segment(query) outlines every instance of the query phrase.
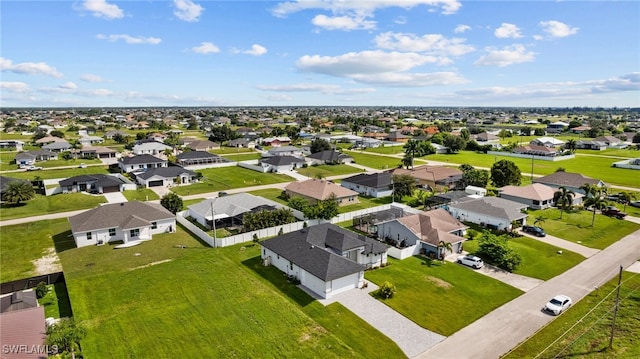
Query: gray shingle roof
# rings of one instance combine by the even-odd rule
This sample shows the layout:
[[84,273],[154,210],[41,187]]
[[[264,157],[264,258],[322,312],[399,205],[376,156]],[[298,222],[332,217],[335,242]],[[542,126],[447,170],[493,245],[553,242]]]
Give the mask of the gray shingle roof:
[[220,156],[203,151],[188,151],[179,154],[175,157],[179,160],[190,159],[203,159],[216,158],[220,157]]
[[68,178],[64,180],[59,181],[59,185],[63,187],[66,186],[73,185],[77,183],[81,183],[94,182],[99,186],[106,187],[114,186],[123,184],[124,182],[115,176],[111,176],[102,174],[96,174],[92,175],[81,175]]
[[343,179],[341,183],[345,183],[346,182],[377,189],[387,189],[391,188],[392,182],[392,174],[389,172],[385,172],[381,173],[375,173],[369,174],[365,173],[356,175],[348,178]]
[[289,165],[293,163],[304,163],[304,160],[293,156],[276,156],[272,157],[269,157],[260,159],[260,163],[264,163],[276,166],[280,166]]
[[211,208],[213,203],[213,208],[217,216],[224,214],[230,217],[233,217],[246,212],[249,212],[255,208],[262,206],[282,208],[283,206],[275,202],[256,196],[246,193],[238,193],[222,197],[207,199],[201,202],[192,205],[188,207],[189,211],[196,213],[204,217],[211,217]]
[[479,213],[498,218],[507,219],[511,221],[527,217],[527,214],[522,213],[521,210],[528,207],[527,205],[497,197],[484,197],[476,199],[449,205],[452,208],[456,208],[472,212]]
[[137,174],[136,176],[145,180],[150,178],[156,176],[167,178],[174,178],[180,175],[185,174],[192,176],[196,176],[195,172],[188,170],[178,166],[171,166],[167,167],[164,167],[148,169],[144,172]]
[[68,218],[71,224],[72,232],[85,232],[99,229],[112,228],[123,228],[128,225],[128,229],[134,221],[138,224],[149,225],[154,221],[175,218],[175,215],[170,212],[159,204],[144,202],[133,201],[129,202],[110,204],[106,204],[79,214]]
[[308,155],[307,158],[310,158],[324,161],[329,162],[333,162],[349,158],[351,158],[352,157],[334,150],[325,150]]
[[594,185],[598,184],[600,180],[591,178],[578,173],[574,173],[561,171],[559,171],[552,174],[542,177],[533,179],[533,183],[541,183],[550,185],[571,187],[578,188],[582,186],[586,183]]
[[143,155],[138,155],[130,157],[124,157],[119,160],[125,165],[139,164],[154,163],[163,163],[167,162],[167,161],[148,154],[141,154]]

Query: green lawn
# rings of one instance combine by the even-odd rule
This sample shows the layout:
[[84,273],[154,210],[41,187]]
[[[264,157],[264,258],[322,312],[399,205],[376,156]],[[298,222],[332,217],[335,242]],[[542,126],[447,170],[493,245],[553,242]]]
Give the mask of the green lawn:
[[36,166],[40,166],[44,168],[48,168],[68,166],[78,166],[82,163],[88,164],[100,164],[103,162],[98,159],[74,159],[66,160],[61,159],[57,160],[43,161],[36,162]]
[[296,171],[305,176],[312,178],[325,178],[340,175],[355,173],[359,173],[363,172],[361,169],[347,165],[341,164],[339,165],[328,165],[310,166],[305,168],[301,168]]
[[231,154],[221,156],[224,157],[229,160],[234,161],[244,161],[260,159],[262,157],[260,153],[241,153],[239,154]]
[[263,190],[252,191],[248,193],[258,196],[263,197],[281,204],[288,206],[288,202],[279,197],[282,194],[283,190],[279,189],[265,189]]
[[350,205],[340,206],[339,209],[339,213],[345,213],[363,209],[369,208],[391,203],[391,197],[374,198],[368,197],[358,196],[359,203]]
[[150,200],[148,201],[160,199],[161,198],[155,192],[148,188],[139,188],[136,190],[130,190],[122,192],[125,197],[129,201],[145,201]]
[[263,173],[236,166],[231,167],[225,167],[200,170],[196,171],[203,173],[203,178],[202,182],[186,186],[173,187],[171,190],[180,195],[184,195],[204,193],[219,191],[229,189],[271,184],[283,182],[293,181],[294,179],[286,175],[270,173]]
[[0,171],[3,171],[14,170],[18,169],[18,165],[14,163],[15,157],[18,152],[13,151],[9,152],[10,151],[0,151]]
[[401,162],[401,158],[395,158],[387,156],[372,155],[356,151],[346,151],[345,153],[353,157],[355,162],[356,163],[367,167],[379,169],[390,169],[397,168]]
[[255,149],[245,148],[225,147],[224,146],[219,149],[210,150],[209,152],[210,152],[214,154],[228,154],[247,153],[251,153],[249,152],[257,153]]
[[102,166],[90,166],[86,168],[53,169],[33,171],[15,172],[1,174],[4,176],[22,179],[33,180],[37,176],[43,179],[48,179],[67,178],[80,175],[91,174],[108,174],[107,168]]
[[38,299],[39,304],[44,307],[46,318],[53,317],[53,318],[72,317],[72,311],[65,282],[61,282],[47,286],[49,290],[43,298]]
[[[31,262],[40,258],[50,249],[54,247],[54,243],[52,237],[62,232],[67,231],[70,227],[67,219],[58,219],[54,220],[46,220],[10,226],[3,226],[1,229],[0,242],[0,282],[6,282],[34,276],[35,265]],[[60,238],[61,241],[68,238]]]
[[363,150],[366,152],[378,153],[385,154],[404,154],[404,149],[403,145],[398,145],[400,146],[386,146],[374,148],[370,148]]
[[183,209],[185,209],[189,206],[200,202],[206,199],[207,198],[196,198],[198,199],[183,200]]
[[[640,301],[640,277],[636,274],[625,272],[620,292],[621,299],[618,312],[612,350],[608,349],[615,298],[615,290],[617,283],[617,277],[612,280],[587,296],[544,328],[507,355],[506,359],[533,358],[540,354],[539,358],[612,358],[628,359],[640,357],[640,346],[638,340],[640,336],[640,311],[638,310]],[[561,339],[548,348],[557,339]],[[576,327],[570,328],[577,323]]]
[[546,233],[575,243],[579,242],[583,245],[594,248],[603,249],[625,236],[639,229],[640,225],[632,222],[617,219],[605,216],[596,212],[595,222],[594,226],[591,226],[593,212],[583,210],[577,210],[570,212],[564,212],[561,220],[559,210],[554,208],[543,210],[530,210],[528,221],[532,223],[538,215],[546,220],[538,225],[543,228]]
[[[75,319],[87,325],[88,334],[82,343],[84,357],[99,357],[107,351],[110,357],[156,358],[197,357],[261,357],[332,358],[355,357],[404,357],[395,344],[339,304],[324,307],[287,281],[280,271],[272,267],[264,267],[259,258],[259,246],[246,245],[215,249],[203,247],[194,239],[180,238],[177,233],[155,236],[153,240],[132,248],[115,250],[108,246],[71,249],[61,253]],[[188,244],[186,249],[175,248],[175,243]]]
[[103,203],[107,203],[103,195],[91,195],[84,193],[70,193],[68,194],[60,194],[49,196],[37,195],[32,199],[22,203],[18,206],[12,204],[4,203],[0,204],[0,218],[3,220],[33,216],[93,208]]
[[[514,273],[530,277],[546,280],[550,279],[564,272],[584,260],[585,258],[579,254],[562,249],[562,255],[556,252],[562,248],[559,248],[525,236],[516,238],[509,238],[508,242],[510,247],[523,258],[521,263]],[[474,240],[464,242],[464,250],[474,253],[478,248],[478,241]]]
[[600,151],[578,149],[576,152],[578,154],[584,154],[588,155],[607,156],[616,157],[633,158],[640,157],[640,152],[637,150],[629,148],[624,149],[608,149]]
[[379,285],[386,281],[396,284],[397,290],[393,298],[383,301],[389,306],[421,326],[446,336],[450,335],[473,322],[498,307],[522,294],[520,290],[461,266],[451,263],[443,264],[437,260],[430,267],[426,261],[418,257],[412,257],[401,261],[390,259],[391,266],[366,272],[365,278]]

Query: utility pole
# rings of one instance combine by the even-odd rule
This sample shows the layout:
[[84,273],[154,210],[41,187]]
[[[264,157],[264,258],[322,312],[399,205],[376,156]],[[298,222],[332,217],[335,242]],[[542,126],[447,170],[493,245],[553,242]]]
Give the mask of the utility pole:
[[611,334],[609,342],[609,349],[612,349],[615,326],[617,315],[619,304],[620,291],[623,266],[621,265],[620,267],[618,280],[617,291],[616,300],[614,309],[613,322],[612,320]]

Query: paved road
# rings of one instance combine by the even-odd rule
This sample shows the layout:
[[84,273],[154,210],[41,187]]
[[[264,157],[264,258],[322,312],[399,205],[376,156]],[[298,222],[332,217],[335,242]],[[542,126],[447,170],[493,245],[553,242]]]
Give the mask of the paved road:
[[587,258],[588,258],[599,252],[600,250],[588,247],[566,240],[556,237],[552,236],[548,234],[544,237],[539,237],[533,236],[528,233],[523,232],[522,230],[517,230],[520,234],[542,242],[577,253]]
[[510,302],[488,314],[449,337],[429,350],[420,354],[417,358],[437,358],[441,359],[456,358],[498,358],[526,339],[554,318],[540,310],[551,297],[561,293],[568,295],[576,301],[580,300],[594,289],[617,275],[619,266],[628,267],[640,258],[640,230],[627,236],[562,274],[543,283]]

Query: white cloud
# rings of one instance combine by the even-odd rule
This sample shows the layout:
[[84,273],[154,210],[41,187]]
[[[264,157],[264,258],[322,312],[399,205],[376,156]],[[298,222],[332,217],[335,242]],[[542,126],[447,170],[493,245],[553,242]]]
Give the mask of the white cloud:
[[204,9],[201,5],[197,4],[190,0],[174,0],[173,3],[175,7],[174,14],[175,16],[184,21],[191,22],[197,22],[202,13]]
[[364,16],[334,16],[330,17],[323,15],[317,15],[312,19],[312,23],[316,26],[329,30],[344,30],[348,31],[353,30],[368,30],[376,28],[376,21],[367,20]]
[[284,92],[324,92],[335,91],[341,88],[337,85],[320,84],[310,83],[297,83],[299,84],[279,85],[258,85],[257,88],[261,90],[267,91]]
[[93,90],[90,90],[86,92],[86,95],[93,96],[109,96],[113,95],[113,92],[111,90],[105,89],[97,89]]
[[448,39],[440,34],[426,34],[422,36],[418,36],[410,33],[399,33],[388,32],[377,35],[374,41],[379,48],[391,50],[423,52],[445,56],[459,56],[476,50],[473,46],[465,44],[465,39],[457,38]]
[[527,62],[531,62],[535,60],[535,52],[528,52],[524,46],[516,44],[502,49],[497,49],[492,47],[484,48],[487,54],[480,57],[473,65],[488,66],[498,66],[503,67],[515,64]]
[[452,85],[468,83],[469,81],[455,72],[436,72],[434,73],[387,73],[363,75],[355,75],[350,77],[353,79],[361,83],[384,86],[395,87],[420,87],[442,85]]
[[109,35],[99,34],[95,38],[111,42],[115,42],[121,40],[128,44],[147,44],[156,45],[162,42],[161,38],[151,37],[145,37],[139,36],[137,37],[125,34],[113,34]]
[[22,82],[0,82],[0,88],[7,91],[15,93],[25,93],[30,91],[29,87],[26,83]]
[[107,0],[85,0],[79,7],[80,10],[88,11],[92,13],[94,16],[111,20],[112,19],[116,19],[123,18],[124,14],[123,10],[116,5],[107,3]]
[[501,38],[518,38],[522,37],[519,27],[517,25],[508,23],[502,23],[500,27],[496,29],[494,33],[496,37]]
[[68,90],[74,90],[78,88],[78,87],[75,83],[71,82],[67,82],[58,86],[60,87],[60,88]]
[[282,17],[295,12],[314,9],[331,11],[335,14],[347,13],[351,12],[372,15],[376,10],[393,7],[397,7],[407,9],[422,5],[440,9],[442,14],[454,14],[463,6],[458,0],[378,0],[374,1],[352,0],[294,0],[287,2],[281,2],[272,10],[272,14],[276,16]]
[[397,24],[402,25],[407,24],[407,18],[404,16],[399,16],[395,18],[394,18],[393,22]]
[[541,21],[539,24],[542,28],[545,33],[550,37],[555,38],[560,38],[565,37],[576,34],[580,28],[572,27],[568,25],[558,21],[551,20],[549,21]]
[[600,93],[607,92],[615,92],[638,91],[640,90],[640,72],[635,72],[627,74],[615,78],[604,80],[591,82],[592,86],[590,91]]
[[455,27],[457,28],[454,29],[454,33],[463,33],[467,31],[471,30],[471,27],[467,25],[461,24]]
[[63,74],[59,72],[53,67],[43,62],[36,63],[28,62],[13,64],[12,60],[0,57],[0,70],[12,72],[20,74],[30,74],[28,75],[38,74],[45,75],[58,78],[63,77]]
[[84,74],[79,78],[83,81],[87,82],[96,83],[105,82],[100,76],[92,74]]
[[334,57],[330,56],[308,55],[303,56],[296,61],[296,66],[303,71],[313,72],[336,76],[350,76],[356,74],[369,74],[373,73],[405,71],[417,66],[427,63],[436,63],[439,59],[435,57],[408,52],[404,53],[398,52],[370,51],[363,51],[361,52],[353,52]]
[[191,49],[193,52],[201,54],[218,53],[220,52],[220,50],[217,46],[210,42],[202,42],[200,46],[192,47]]
[[250,50],[246,50],[242,52],[245,54],[256,56],[260,56],[263,55],[267,53],[267,49],[264,47],[258,44],[253,44]]

